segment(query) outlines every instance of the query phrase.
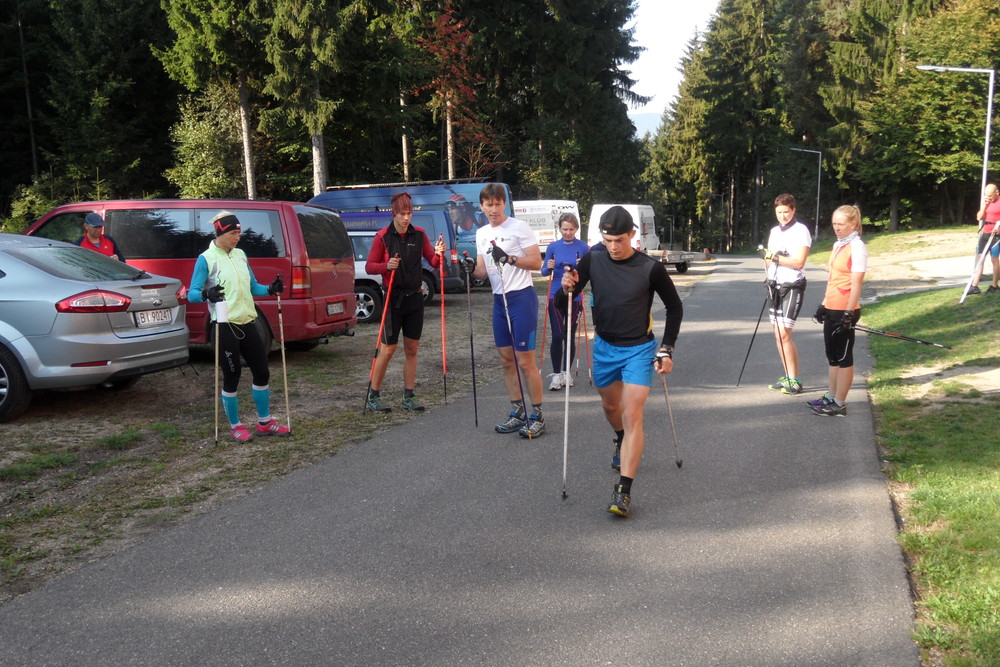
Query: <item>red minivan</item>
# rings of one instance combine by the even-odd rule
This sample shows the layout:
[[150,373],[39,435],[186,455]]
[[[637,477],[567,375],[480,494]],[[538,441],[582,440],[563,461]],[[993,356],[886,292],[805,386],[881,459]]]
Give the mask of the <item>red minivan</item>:
[[[29,227],[24,234],[71,242],[81,237],[84,215],[93,210],[105,220],[105,233],[115,239],[127,263],[150,273],[175,277],[188,286],[196,259],[215,237],[209,221],[220,211],[229,210],[240,219],[242,230],[239,246],[247,255],[258,283],[269,284],[280,272],[287,288],[281,300],[284,336],[290,348],[309,349],[331,335],[352,335],[355,324],[354,260],[351,242],[337,213],[325,207],[295,202],[250,200],[147,199],[82,202],[58,206]],[[279,336],[277,297],[257,298],[258,324],[267,341]],[[191,344],[210,342],[207,310],[205,304],[188,304],[187,317]]]

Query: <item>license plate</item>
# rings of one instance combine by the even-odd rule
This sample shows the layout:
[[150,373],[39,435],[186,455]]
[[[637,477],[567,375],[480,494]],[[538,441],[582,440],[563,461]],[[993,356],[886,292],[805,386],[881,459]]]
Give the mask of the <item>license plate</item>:
[[334,302],[327,304],[327,314],[331,315],[344,314],[344,306],[343,302]]
[[137,327],[141,328],[152,327],[163,324],[168,324],[172,322],[171,309],[158,309],[135,312],[134,315]]

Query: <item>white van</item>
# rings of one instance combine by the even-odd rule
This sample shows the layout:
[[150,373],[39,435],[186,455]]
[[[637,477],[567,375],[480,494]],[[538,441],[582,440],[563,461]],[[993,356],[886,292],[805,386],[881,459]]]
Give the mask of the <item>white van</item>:
[[[649,205],[633,204],[617,204],[626,210],[631,216],[638,231],[631,244],[637,249],[646,252],[657,250],[659,246],[659,239],[656,232],[653,208]],[[592,246],[602,241],[599,225],[600,218],[607,210],[616,204],[594,204],[588,222],[588,234],[587,243]]]
[[581,222],[577,202],[569,200],[526,200],[526,201],[512,201],[513,217],[527,223],[531,228],[537,237],[540,251],[544,255],[548,244],[559,239],[558,220],[563,213],[571,213]]

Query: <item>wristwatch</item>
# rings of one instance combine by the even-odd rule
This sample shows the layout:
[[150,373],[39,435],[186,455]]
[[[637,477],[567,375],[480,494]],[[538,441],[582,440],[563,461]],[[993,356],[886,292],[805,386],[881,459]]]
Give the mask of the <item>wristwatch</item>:
[[509,255],[509,264],[515,266],[516,266],[516,261],[517,257],[512,255]]
[[656,358],[659,359],[666,357],[672,359],[674,348],[669,346],[662,346],[656,354]]

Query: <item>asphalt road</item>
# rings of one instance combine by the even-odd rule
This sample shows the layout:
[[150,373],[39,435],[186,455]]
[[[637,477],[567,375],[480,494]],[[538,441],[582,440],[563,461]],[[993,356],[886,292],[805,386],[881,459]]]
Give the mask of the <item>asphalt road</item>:
[[[472,398],[464,398],[109,558],[89,565],[0,607],[0,663],[62,665],[553,665],[920,665],[912,639],[913,610],[860,372],[844,419],[814,416],[803,403],[826,389],[820,326],[803,317],[796,332],[806,393],[792,398],[765,389],[782,371],[765,315],[739,389],[734,386],[764,298],[758,259],[721,257],[712,274],[689,294],[669,390],[684,464],[677,469],[662,389],[655,385],[646,410],[647,449],[633,489],[633,515],[623,520],[604,512],[617,476],[609,468],[612,432],[604,421],[597,395],[582,373],[570,395],[568,499],[562,500],[563,394],[547,393],[547,433],[535,442],[492,432],[507,410],[501,384],[479,376],[479,429],[474,428]],[[824,276],[810,272],[806,312],[819,302]],[[859,335],[859,372],[868,368],[866,340]],[[492,352],[483,340],[476,353]]]

